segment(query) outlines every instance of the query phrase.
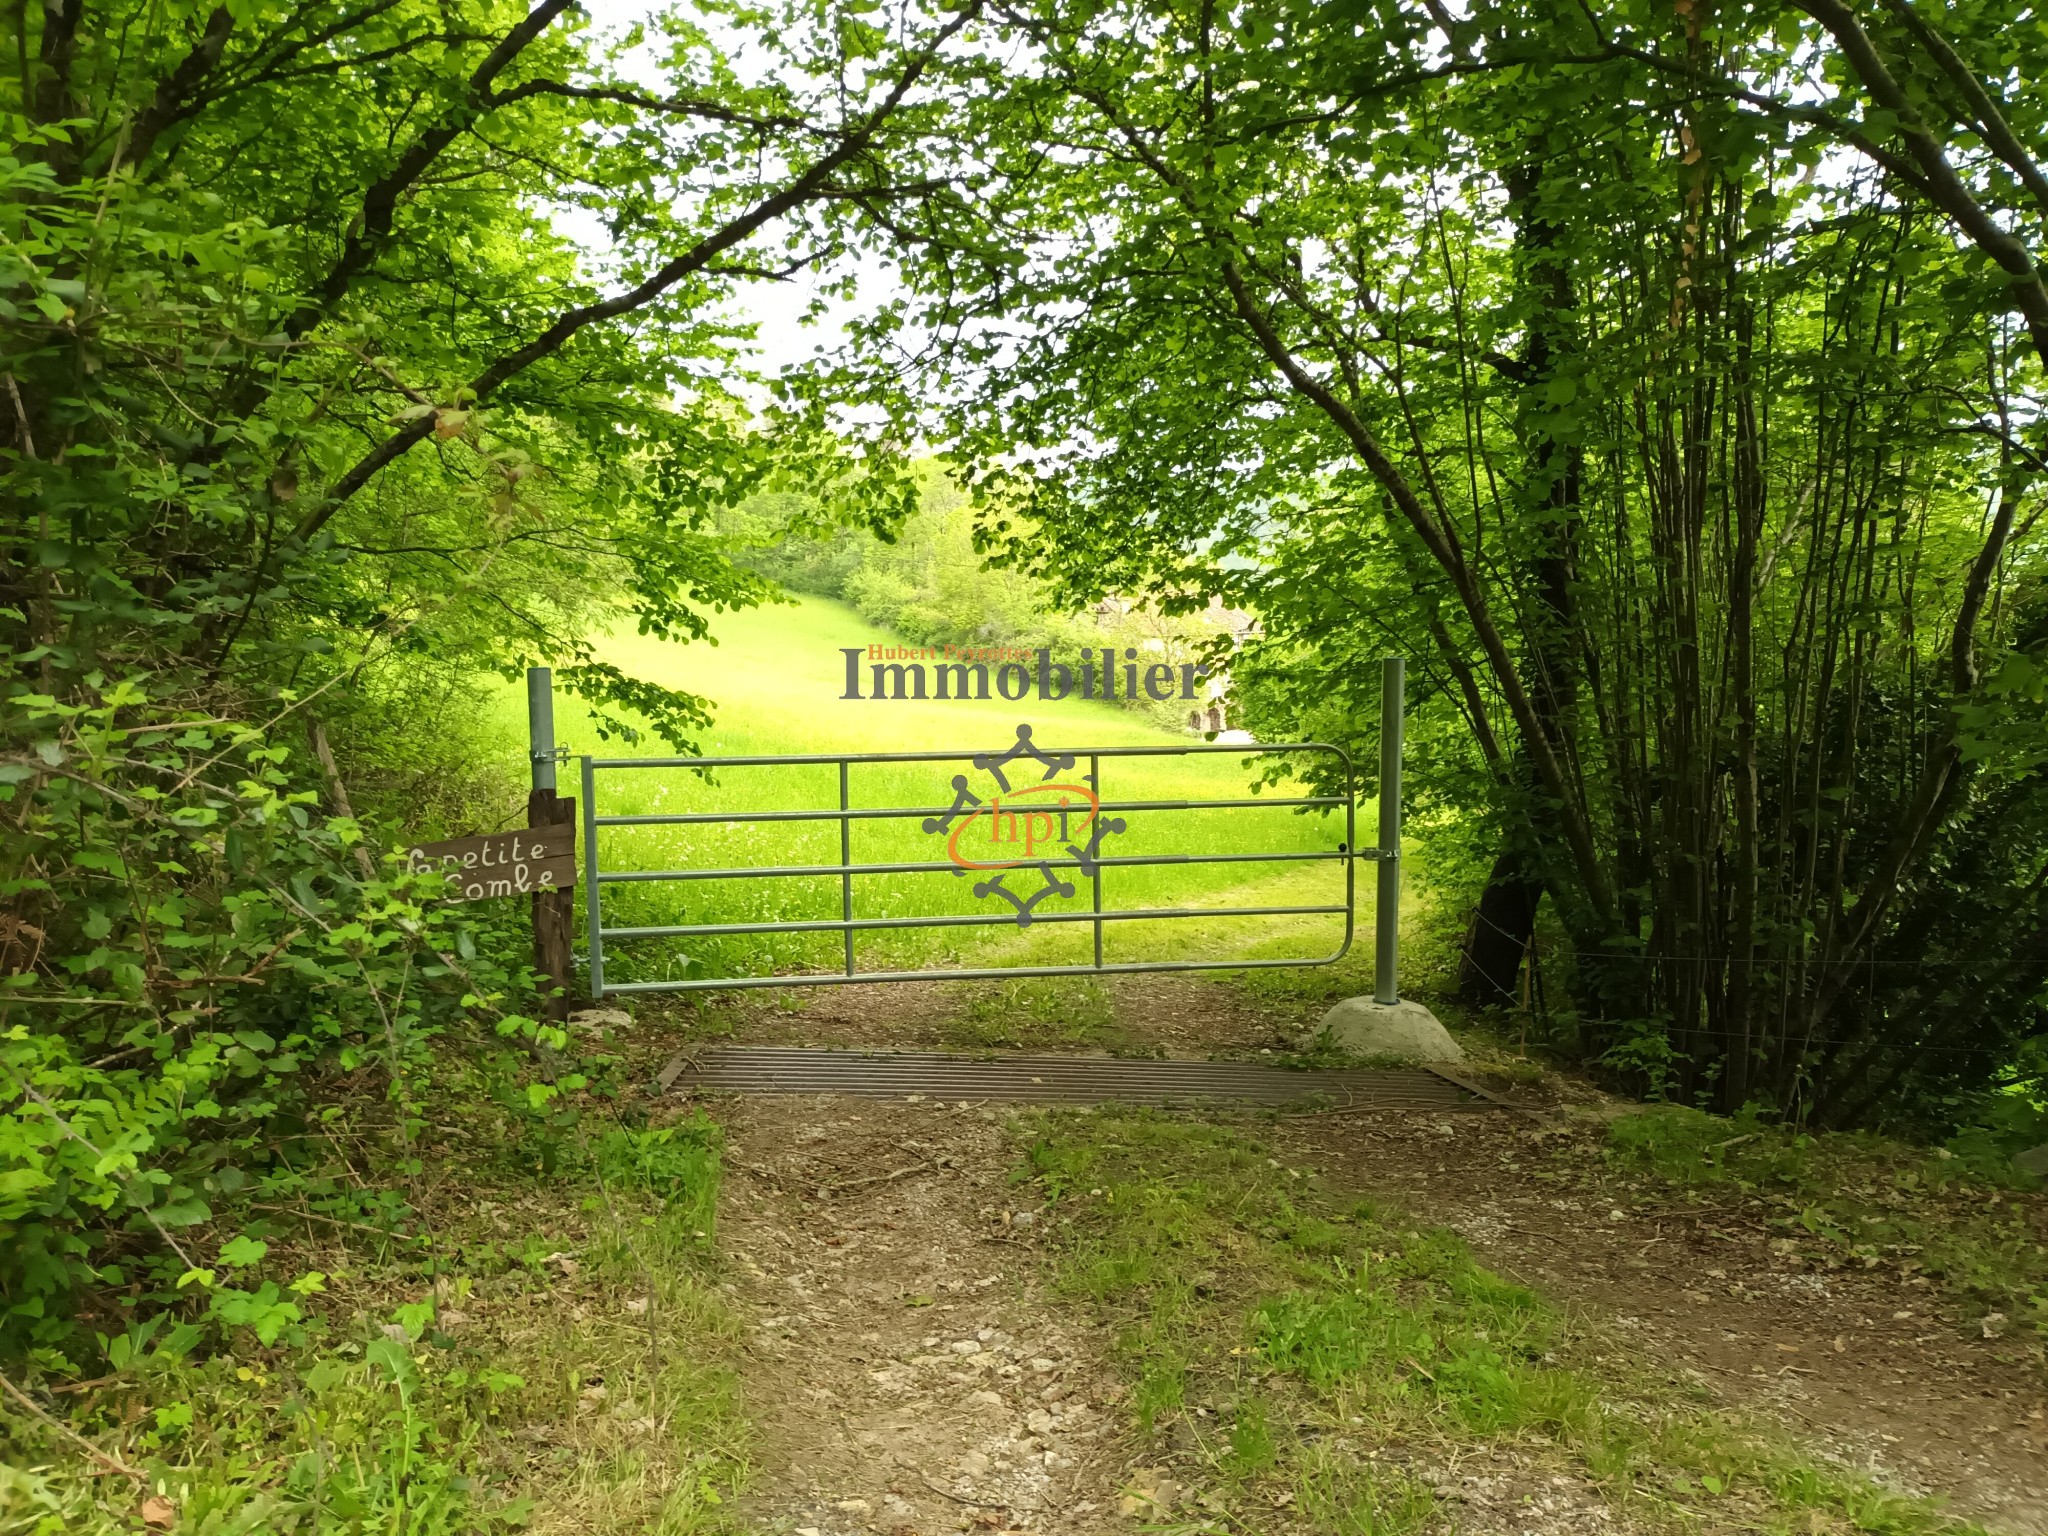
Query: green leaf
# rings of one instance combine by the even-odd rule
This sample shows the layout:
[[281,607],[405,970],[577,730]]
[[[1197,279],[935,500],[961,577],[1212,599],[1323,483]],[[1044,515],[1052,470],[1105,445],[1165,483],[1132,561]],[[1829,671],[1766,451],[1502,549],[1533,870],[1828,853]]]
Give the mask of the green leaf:
[[267,1243],[252,1239],[244,1235],[238,1235],[222,1247],[219,1256],[220,1263],[236,1268],[246,1268],[261,1262],[268,1250]]
[[381,1336],[367,1343],[364,1350],[365,1362],[374,1368],[383,1370],[394,1381],[406,1381],[414,1372],[414,1365],[409,1350],[395,1340]]

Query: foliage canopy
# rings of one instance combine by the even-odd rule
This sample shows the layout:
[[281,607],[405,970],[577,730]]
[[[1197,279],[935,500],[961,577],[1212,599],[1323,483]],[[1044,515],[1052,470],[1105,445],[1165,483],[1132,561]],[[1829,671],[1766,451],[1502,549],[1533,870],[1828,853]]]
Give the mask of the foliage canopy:
[[[733,538],[735,507],[801,506],[794,532],[894,531],[917,507],[911,454],[939,449],[977,496],[979,549],[1077,604],[1115,593],[1192,615],[1217,595],[1260,614],[1265,636],[1237,665],[1238,709],[1267,735],[1362,735],[1380,651],[1419,652],[1423,803],[1485,873],[1465,948],[1468,995],[1505,999],[1545,910],[1563,929],[1571,988],[1556,1040],[1665,1094],[1834,1122],[1951,1117],[1970,1094],[2026,1074],[2048,1026],[2048,592],[2041,575],[2048,145],[2041,27],[2013,0],[1584,5],[1031,0],[885,12],[865,2],[678,8],[602,36],[568,2],[46,3],[14,10],[16,67],[0,78],[0,641],[0,1073],[0,1348],[66,1350],[79,1287],[136,1283],[170,1304],[203,1262],[179,1237],[250,1180],[299,1178],[283,1147],[370,1084],[402,1140],[440,1034],[540,1035],[511,929],[451,918],[378,858],[349,805],[422,828],[460,797],[420,740],[480,676],[550,659],[607,724],[688,744],[704,702],[606,666],[588,640],[611,623],[686,638],[776,588]],[[899,282],[866,310],[836,366],[753,387],[743,307],[808,274],[818,301],[851,296],[853,253],[892,262]],[[298,1303],[224,1285],[209,1316],[227,1326],[291,1327]],[[915,620],[936,635],[965,624],[956,592]]]
[[1466,942],[1468,994],[1505,1001],[1546,897],[1568,936],[1573,1044],[1668,1092],[1852,1122],[1895,1109],[1934,1114],[1998,1075],[2048,1022],[2048,737],[2042,711],[2048,625],[2039,568],[2041,317],[2039,30],[2014,7],[1788,6],[1258,6],[1135,3],[1006,7],[982,63],[1006,82],[977,115],[978,146],[996,171],[988,224],[1015,242],[1007,264],[971,248],[923,247],[910,294],[873,329],[922,328],[952,452],[981,469],[988,548],[1083,597],[1119,588],[1190,606],[1219,590],[1263,613],[1270,631],[1245,688],[1271,731],[1356,731],[1370,707],[1374,651],[1424,649],[1424,708],[1458,722],[1420,776],[1493,866]]

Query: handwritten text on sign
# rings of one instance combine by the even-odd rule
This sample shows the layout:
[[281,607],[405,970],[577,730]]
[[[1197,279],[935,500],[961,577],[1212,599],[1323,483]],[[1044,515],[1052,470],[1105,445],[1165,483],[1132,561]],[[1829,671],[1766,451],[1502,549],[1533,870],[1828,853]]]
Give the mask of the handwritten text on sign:
[[531,828],[419,845],[408,850],[409,869],[416,873],[439,871],[449,878],[448,898],[464,902],[571,888],[576,882],[575,840],[573,823],[551,827]]

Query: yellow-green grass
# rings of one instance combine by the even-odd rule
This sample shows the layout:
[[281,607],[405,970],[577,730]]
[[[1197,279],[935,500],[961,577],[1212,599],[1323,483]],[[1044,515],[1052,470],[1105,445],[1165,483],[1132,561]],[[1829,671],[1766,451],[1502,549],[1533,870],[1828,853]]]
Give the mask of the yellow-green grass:
[[[600,654],[634,676],[709,697],[716,720],[699,743],[706,756],[1005,750],[1025,722],[1047,752],[1115,746],[1192,747],[1201,738],[1161,729],[1137,713],[1095,701],[844,700],[844,647],[903,643],[838,602],[808,600],[718,618],[719,644],[680,645],[641,635],[604,638]],[[1343,860],[1293,863],[1179,864],[1107,868],[1102,877],[1103,910],[1342,904],[1346,879]],[[709,778],[682,768],[601,771],[595,804],[603,816],[837,808],[837,765],[722,768]],[[840,824],[827,821],[606,828],[600,845],[607,870],[671,870],[838,864]],[[605,884],[606,926],[830,920],[842,915],[838,876]],[[1344,816],[1261,806],[1118,813],[1127,829],[1103,840],[1106,856],[1335,851],[1348,835]],[[1092,923],[868,931],[857,936],[857,966],[866,971],[917,966],[1066,964],[1092,957]],[[838,969],[843,941],[837,933],[620,942],[606,947],[608,982]],[[1104,924],[1107,961],[1221,958],[1287,933],[1293,954],[1328,955],[1342,942],[1343,917],[1333,914],[1306,921],[1234,918]],[[1306,792],[1293,782],[1257,787],[1266,758],[1248,750],[1102,761],[1105,800],[1287,799]],[[999,896],[973,894],[986,875],[945,872],[864,875],[853,880],[853,915],[859,919],[936,915],[1006,916],[1015,910]],[[854,808],[950,806],[955,774],[986,800],[997,787],[986,773],[962,762],[853,764],[848,799]],[[945,862],[945,838],[913,819],[852,822],[851,851],[855,863]],[[557,738],[573,752],[605,757],[657,755],[662,747],[601,742],[588,712],[567,698],[558,701]],[[1040,901],[1035,914],[1088,913],[1094,897],[1089,881],[1066,869],[1074,894]],[[523,736],[523,698],[508,688],[498,703],[508,744]],[[1043,883],[1029,865],[1007,875],[1005,885],[1025,896]],[[1017,790],[1040,781],[1041,769],[1027,763],[1011,776]],[[1079,784],[1090,769],[1085,756],[1053,781]],[[1016,857],[1022,845],[1004,844],[984,856]],[[983,839],[993,827],[986,816],[968,834]],[[1357,826],[1371,828],[1371,805],[1361,805]],[[562,791],[577,794],[572,760]],[[1036,856],[1067,857],[1057,841]]]

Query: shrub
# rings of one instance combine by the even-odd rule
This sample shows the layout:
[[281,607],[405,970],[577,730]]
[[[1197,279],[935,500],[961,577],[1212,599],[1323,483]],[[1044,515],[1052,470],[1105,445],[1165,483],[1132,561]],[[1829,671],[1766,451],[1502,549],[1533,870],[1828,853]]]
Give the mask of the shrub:
[[[0,816],[7,833],[0,861],[0,1092],[0,1353],[69,1347],[71,1297],[80,1286],[143,1284],[167,1300],[210,1248],[192,1241],[223,1201],[296,1177],[279,1148],[333,1114],[336,1096],[382,1096],[391,1128],[403,1141],[417,1124],[420,1080],[434,1036],[485,1011],[525,980],[480,957],[509,946],[478,937],[489,910],[435,904],[436,878],[377,869],[354,822],[318,815],[309,793],[293,791],[276,731],[191,719],[135,682],[94,678],[84,704],[21,693],[0,703]],[[501,1028],[534,1028],[514,1015]]]

